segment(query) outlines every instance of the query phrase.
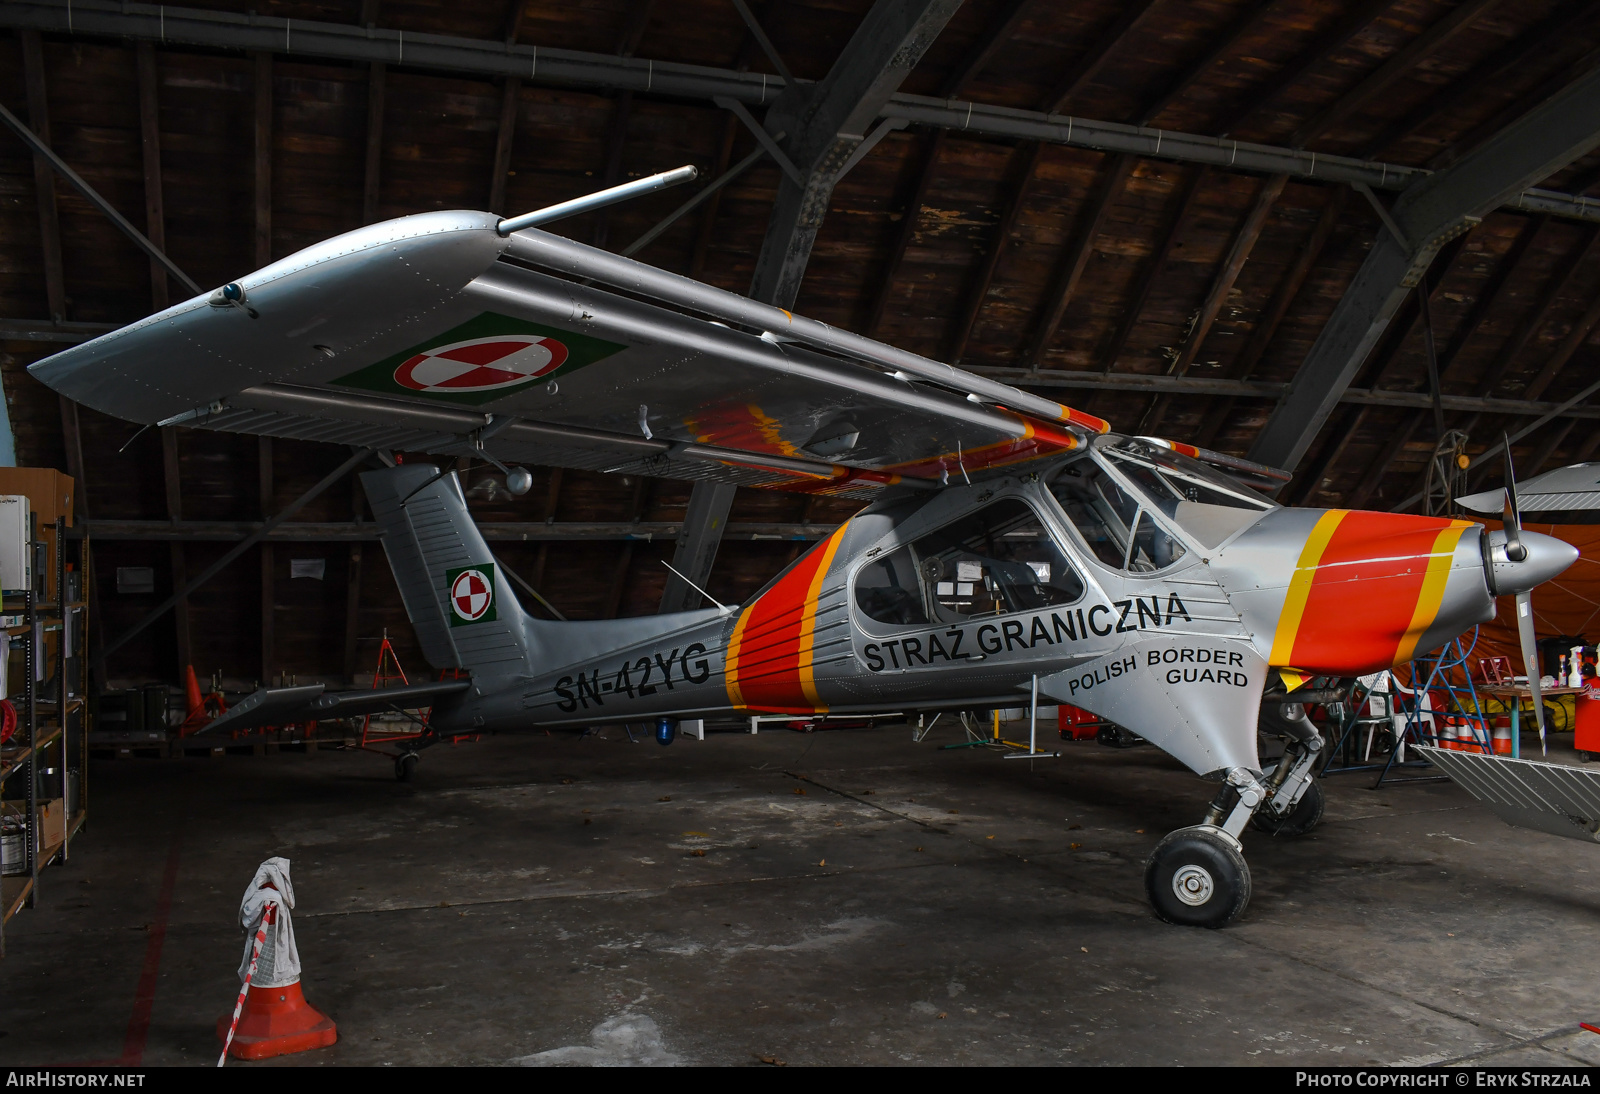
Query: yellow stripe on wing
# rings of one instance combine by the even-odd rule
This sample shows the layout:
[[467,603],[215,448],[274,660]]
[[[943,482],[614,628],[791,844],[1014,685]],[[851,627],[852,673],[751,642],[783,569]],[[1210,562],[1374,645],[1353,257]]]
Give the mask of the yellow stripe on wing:
[[1318,565],[1339,525],[1348,514],[1350,510],[1329,510],[1316,522],[1301,552],[1287,590],[1285,602],[1279,617],[1269,658],[1269,666],[1286,666],[1291,663],[1294,644],[1297,636]]
[[1421,638],[1437,617],[1444,596],[1455,551],[1461,537],[1469,526],[1469,522],[1457,521],[1437,534],[1432,546],[1424,578],[1410,622],[1397,647],[1394,664],[1398,665],[1411,659]]
[[823,549],[823,556],[811,580],[803,607],[798,649],[798,677],[803,694],[816,712],[825,714],[828,708],[820,701],[815,685],[813,659],[815,623],[821,589],[844,534],[846,525],[842,525],[829,539]]

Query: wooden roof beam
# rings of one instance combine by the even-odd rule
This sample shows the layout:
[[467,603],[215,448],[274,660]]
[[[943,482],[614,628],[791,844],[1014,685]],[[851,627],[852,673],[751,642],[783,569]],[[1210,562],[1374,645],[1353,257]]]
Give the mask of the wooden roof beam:
[[1072,62],[1072,74],[1045,97],[1045,113],[1060,113],[1070,101],[1093,81],[1103,66],[1127,36],[1155,7],[1158,0],[1126,0],[1118,6],[1118,13],[1103,29],[1086,51]]
[[1256,30],[1270,11],[1275,0],[1253,0],[1228,27],[1209,50],[1147,100],[1137,113],[1139,125],[1148,125],[1168,107],[1178,100],[1221,59],[1231,53],[1245,37]]
[[1567,4],[1553,13],[1532,30],[1510,40],[1464,75],[1443,87],[1411,112],[1393,122],[1365,146],[1364,155],[1374,155],[1422,127],[1436,117],[1458,109],[1466,100],[1501,81],[1518,77],[1531,66],[1537,66],[1544,57],[1560,48],[1562,42],[1593,19],[1593,6],[1586,0],[1570,0]]
[[1248,377],[1264,355],[1283,319],[1320,256],[1338,222],[1349,194],[1348,188],[1334,188],[1313,231],[1297,253],[1296,260],[1284,278],[1280,281],[1272,299],[1258,321],[1249,343],[1230,369],[1230,374],[1240,378]]
[[1102,177],[1089,203],[1089,209],[1058,267],[1057,272],[1044,298],[1038,321],[1024,353],[1025,363],[1035,369],[1039,368],[1045,354],[1055,337],[1093,252],[1094,243],[1103,230],[1110,209],[1122,192],[1135,162],[1134,157],[1127,155],[1111,155],[1102,169]]
[[1377,491],[1397,456],[1410,441],[1426,416],[1419,414],[1412,416],[1404,427],[1392,433],[1381,447],[1377,456],[1370,464],[1345,504],[1349,508],[1357,509],[1363,508],[1370,497]]
[[1600,73],[1591,73],[1550,99],[1464,158],[1458,165],[1410,186],[1392,209],[1393,219],[1407,238],[1399,240],[1387,228],[1375,244],[1301,366],[1288,396],[1281,402],[1255,441],[1250,459],[1293,470],[1412,287],[1425,272],[1442,245],[1515,194],[1600,145]]
[[[1236,232],[1231,246],[1211,284],[1178,355],[1169,367],[1169,375],[1184,376],[1191,367],[1266,224],[1266,220],[1287,182],[1287,175],[1274,175],[1265,179],[1250,210]],[[1137,433],[1158,433],[1171,398],[1163,394],[1155,399],[1138,425]]]
[[1209,175],[1211,169],[1203,167],[1194,171],[1180,191],[1176,209],[1159,244],[1153,251],[1140,274],[1111,341],[1101,356],[1105,363],[1104,374],[1113,373],[1155,283],[1165,268],[1177,240],[1194,209],[1202,186]]
[[1035,169],[1045,152],[1042,143],[1024,147],[1019,180],[1008,200],[978,270],[966,292],[966,300],[951,336],[944,360],[957,364],[965,354],[970,338],[987,297],[1000,261],[1015,231],[1018,219],[1029,195]]
[[1460,4],[1425,30],[1334,102],[1304,123],[1291,137],[1290,146],[1301,147],[1325,133],[1368,104],[1403,77],[1413,73],[1421,62],[1470,27],[1472,23],[1501,0],[1464,0]]
[[1170,371],[1174,375],[1184,375],[1192,365],[1235,283],[1266,226],[1267,221],[1288,180],[1286,175],[1274,175],[1264,179],[1250,210],[1236,232],[1231,246],[1197,315],[1196,321]]
[[[37,221],[41,244],[48,311],[53,321],[60,323],[66,319],[67,307],[59,216],[54,172],[43,155],[35,151],[33,158],[34,178],[37,200]],[[42,142],[49,146],[51,137],[41,37],[37,31],[28,30],[21,33],[24,75],[30,126]]]
[[1539,399],[1566,366],[1579,348],[1589,340],[1600,320],[1600,296],[1596,296],[1584,313],[1573,325],[1570,331],[1539,371],[1528,383],[1522,395],[1529,399]]
[[[67,26],[65,7],[42,0],[0,0],[0,28],[35,29],[78,37],[158,41],[222,49],[280,52],[297,57],[387,63],[478,78],[514,76],[547,85],[631,90],[700,101],[729,98],[751,105],[769,103],[785,86],[769,75],[573,51],[540,49],[494,41],[436,35],[408,35],[385,29],[358,30],[352,26],[205,11],[202,19],[181,8],[127,10],[105,0],[74,0],[72,28]],[[1252,173],[1282,173],[1323,182],[1364,182],[1375,188],[1398,190],[1426,175],[1426,170],[1204,136],[981,104],[896,93],[880,109],[881,117],[999,139],[1035,140],[1104,152],[1123,152]],[[1578,202],[1563,194],[1526,188],[1516,196],[1516,208],[1583,220],[1600,220],[1600,202]],[[797,88],[815,87],[797,80]]]
[[801,183],[783,176],[752,280],[751,297],[764,303],[792,308],[839,170],[866,135],[871,124],[959,6],[960,0],[877,0],[822,82],[787,89],[765,119],[769,132],[788,132],[784,150],[805,174]]
[[1600,254],[1600,229],[1593,229],[1587,234],[1587,238],[1570,252],[1552,274],[1543,293],[1500,349],[1480,380],[1477,391],[1480,396],[1489,396],[1505,377],[1511,366],[1544,325],[1559,297],[1567,290],[1580,266],[1588,259]]
[[1313,68],[1346,44],[1392,5],[1393,0],[1370,0],[1366,4],[1345,13],[1344,17],[1314,37],[1298,55],[1253,92],[1251,100],[1228,115],[1218,128],[1224,135],[1232,133],[1257,112],[1267,106],[1284,90],[1301,79]]

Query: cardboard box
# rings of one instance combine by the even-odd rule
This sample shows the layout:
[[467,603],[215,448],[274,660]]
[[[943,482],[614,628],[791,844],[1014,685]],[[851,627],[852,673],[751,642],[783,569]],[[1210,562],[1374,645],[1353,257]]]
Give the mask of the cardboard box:
[[[64,842],[66,830],[66,811],[63,799],[49,799],[38,803],[38,825],[36,830],[38,835],[37,853],[43,854],[45,850]],[[17,801],[0,802],[0,813],[18,816],[25,814],[26,802]]]
[[0,467],[0,495],[21,495],[27,497],[30,510],[36,516],[39,539],[47,544],[48,560],[46,576],[46,598],[55,598],[55,542],[54,523],[60,516],[69,528],[73,526],[75,479],[52,468],[32,468]]

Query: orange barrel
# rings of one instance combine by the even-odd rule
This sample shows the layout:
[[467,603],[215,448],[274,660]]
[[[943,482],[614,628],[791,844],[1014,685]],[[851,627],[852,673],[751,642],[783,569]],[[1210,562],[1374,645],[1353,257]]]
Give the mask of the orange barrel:
[[1576,714],[1574,747],[1581,752],[1600,752],[1600,678],[1591,677],[1585,680],[1584,690],[1575,697]]

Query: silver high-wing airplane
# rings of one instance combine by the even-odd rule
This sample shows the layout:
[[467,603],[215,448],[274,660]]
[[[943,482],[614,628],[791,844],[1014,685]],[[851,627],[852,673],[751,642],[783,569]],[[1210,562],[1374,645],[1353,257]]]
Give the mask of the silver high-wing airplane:
[[[470,678],[380,692],[324,693],[321,686],[259,690],[213,726],[238,728],[432,703],[433,734],[655,720],[667,742],[677,719],[734,712],[881,712],[1019,706],[1030,689],[1119,723],[1221,786],[1202,823],[1168,834],[1147,863],[1146,886],[1157,912],[1172,923],[1222,926],[1245,910],[1251,881],[1238,837],[1248,823],[1282,834],[1306,833],[1320,820],[1323,798],[1311,773],[1326,744],[1303,709],[1339,692],[1301,686],[1312,677],[1348,678],[1399,664],[1494,616],[1493,597],[1526,593],[1573,562],[1575,549],[1550,537],[1462,521],[1360,511],[1280,508],[1263,491],[1287,477],[1271,469],[1163,439],[1119,436],[1102,420],[1032,394],[590,247],[478,211],[415,214],[341,235],[196,298],[31,366],[35,377],[76,401],[127,420],[341,443],[377,451],[390,465],[361,475],[407,610],[431,665],[469,670]],[[457,476],[424,464],[393,465],[392,450],[478,457],[504,469],[514,493],[528,489],[522,462],[861,497],[866,507],[742,605],[620,620],[553,622],[528,615],[469,515]],[[1262,765],[1258,731],[1287,741],[1283,759]]]

